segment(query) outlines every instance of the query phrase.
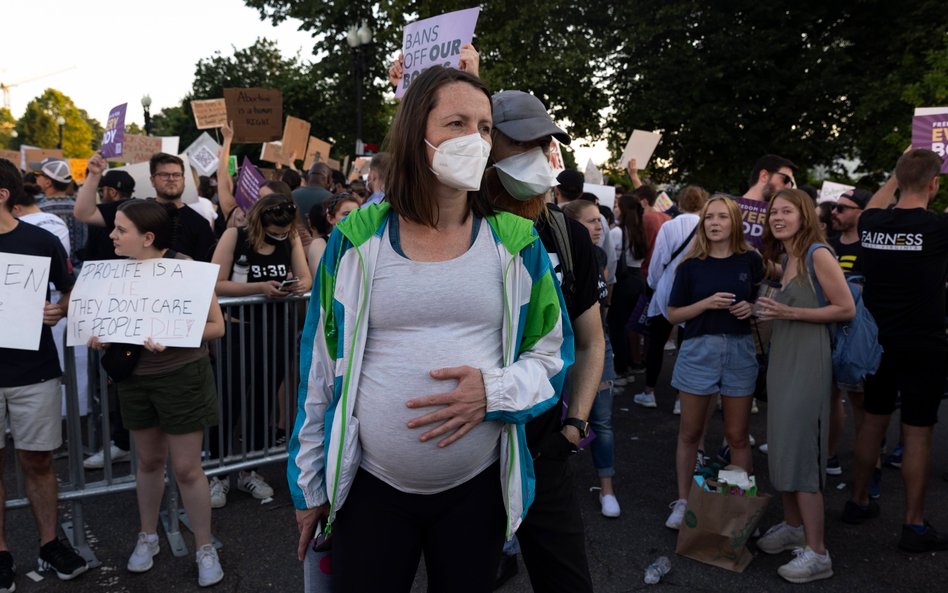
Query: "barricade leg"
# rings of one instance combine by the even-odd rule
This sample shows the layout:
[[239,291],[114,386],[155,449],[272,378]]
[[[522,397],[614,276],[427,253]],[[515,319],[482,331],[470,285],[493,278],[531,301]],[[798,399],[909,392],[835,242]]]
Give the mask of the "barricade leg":
[[[67,419],[66,425],[67,433],[69,474],[71,483],[76,490],[82,490],[85,486],[83,462],[83,449],[81,435],[81,424],[76,377],[75,353],[73,348],[68,347],[64,355]],[[100,563],[87,543],[81,501],[77,499],[72,502],[72,521],[63,521],[62,527],[72,545],[83,558],[89,563],[90,567],[98,567]]]

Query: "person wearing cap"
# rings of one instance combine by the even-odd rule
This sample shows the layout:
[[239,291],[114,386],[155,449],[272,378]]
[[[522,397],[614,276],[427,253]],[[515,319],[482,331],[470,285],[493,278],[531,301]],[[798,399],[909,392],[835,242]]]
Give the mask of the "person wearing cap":
[[[135,187],[135,181],[127,171],[111,170],[104,174],[98,184],[97,191],[102,204],[119,204],[124,201],[131,198]],[[119,259],[115,253],[113,243],[106,229],[92,224],[88,229],[88,238],[82,253],[83,259],[88,261],[98,260]],[[90,187],[86,191],[90,193],[95,184],[86,183]],[[82,194],[85,184],[77,196],[77,202]]]
[[85,243],[87,231],[85,224],[75,218],[73,214],[75,200],[65,193],[73,180],[68,162],[64,160],[49,157],[37,163],[30,163],[30,168],[36,178],[36,182],[40,187],[44,197],[38,202],[39,208],[43,211],[60,217],[69,229],[70,247],[69,256],[74,267],[80,266],[82,261],[78,251]]
[[[598,303],[598,267],[589,232],[575,220],[567,219],[573,277],[565,282],[564,299],[575,336],[575,360],[564,395],[568,400],[567,419],[561,422],[561,405],[526,424],[527,443],[533,457],[537,486],[533,505],[517,534],[534,591],[592,591],[585,546],[584,525],[567,460],[588,432],[590,416],[603,373],[605,350],[605,340]],[[484,187],[492,206],[534,220],[537,231],[552,260],[559,279],[564,281],[563,255],[554,234],[553,216],[562,215],[556,206],[545,202],[546,195],[557,183],[549,164],[548,155],[551,137],[569,145],[571,138],[554,124],[542,102],[530,93],[511,90],[493,94],[492,166],[486,170]],[[599,470],[604,514],[616,517],[619,513],[618,504],[611,489],[612,464],[610,458]],[[608,422],[600,428],[611,434]]]

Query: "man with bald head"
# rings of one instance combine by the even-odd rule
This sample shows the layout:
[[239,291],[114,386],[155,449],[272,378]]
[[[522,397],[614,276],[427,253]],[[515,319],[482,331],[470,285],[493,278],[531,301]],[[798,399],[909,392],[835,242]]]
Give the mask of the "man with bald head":
[[303,185],[292,192],[292,196],[299,209],[299,213],[305,225],[310,210],[315,206],[321,204],[332,195],[328,189],[331,179],[331,168],[323,162],[317,162],[310,167],[303,181]]

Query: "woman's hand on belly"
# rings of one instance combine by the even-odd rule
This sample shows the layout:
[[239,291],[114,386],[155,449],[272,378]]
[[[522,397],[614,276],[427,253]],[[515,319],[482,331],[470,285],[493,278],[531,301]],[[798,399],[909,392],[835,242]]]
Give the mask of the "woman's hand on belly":
[[408,428],[415,428],[438,422],[442,423],[419,437],[422,442],[447,434],[449,436],[438,443],[438,447],[446,447],[459,439],[484,420],[487,405],[486,391],[482,374],[479,369],[468,366],[439,369],[430,371],[431,377],[437,380],[457,380],[457,387],[452,391],[413,399],[406,402],[407,407],[414,409],[435,406],[445,406],[438,410],[408,421]]

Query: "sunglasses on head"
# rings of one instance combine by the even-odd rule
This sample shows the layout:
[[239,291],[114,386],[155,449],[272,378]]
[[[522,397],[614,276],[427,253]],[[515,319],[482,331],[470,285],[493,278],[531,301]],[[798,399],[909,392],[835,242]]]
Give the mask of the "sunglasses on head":
[[266,208],[261,214],[274,214],[274,215],[286,213],[287,214],[295,214],[298,208],[294,202],[284,202]]

